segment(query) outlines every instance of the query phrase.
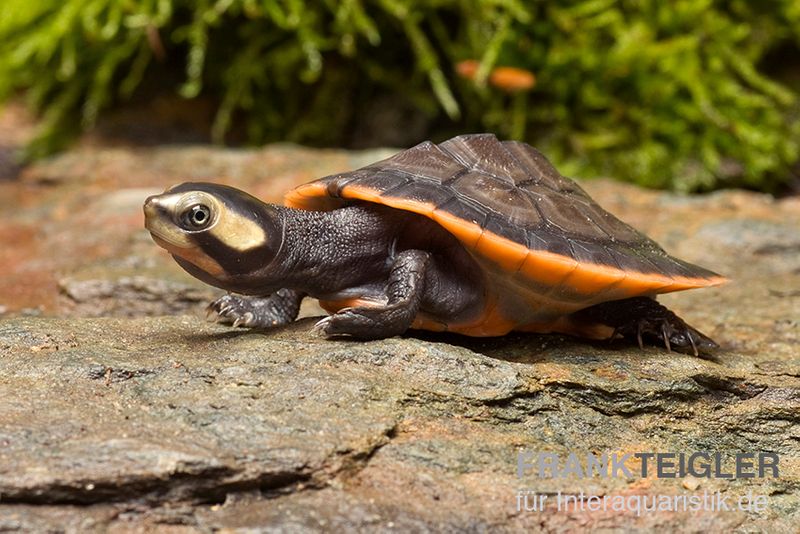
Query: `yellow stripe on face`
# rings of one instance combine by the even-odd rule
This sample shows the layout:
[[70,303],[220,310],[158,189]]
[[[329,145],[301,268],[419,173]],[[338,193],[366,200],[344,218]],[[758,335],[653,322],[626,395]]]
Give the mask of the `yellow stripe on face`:
[[[175,256],[188,262],[217,279],[224,277],[230,274],[224,266],[236,261],[238,256],[267,245],[271,237],[263,226],[259,214],[245,195],[240,203],[234,191],[225,191],[221,195],[201,190],[177,191],[171,189],[164,193],[147,199],[144,206],[145,225],[152,235],[155,242]],[[205,224],[194,225],[192,221],[194,210],[203,205],[207,210],[208,218]]]
[[245,252],[265,245],[267,241],[267,236],[265,230],[260,226],[258,222],[244,215],[229,208],[221,213],[217,222],[209,231],[212,236],[221,242],[234,249],[241,252]]

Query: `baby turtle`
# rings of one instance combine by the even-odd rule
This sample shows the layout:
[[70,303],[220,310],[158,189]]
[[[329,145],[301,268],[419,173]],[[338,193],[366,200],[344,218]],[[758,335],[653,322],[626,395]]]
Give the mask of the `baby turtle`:
[[726,280],[713,272],[672,257],[651,240],[602,209],[576,183],[560,175],[541,153],[522,142],[498,141],[493,134],[459,136],[437,145],[428,141],[356,171],[329,176],[298,187],[285,195],[286,207],[267,204],[239,190],[224,185],[186,182],[145,200],[146,225],[157,244],[168,250],[181,267],[200,280],[232,292],[209,305],[223,323],[261,328],[287,324],[296,319],[302,298],[310,295],[332,314],[316,324],[323,334],[373,340],[405,333],[409,328],[453,332],[470,336],[500,336],[512,331],[547,333],[556,332],[596,339],[624,337],[658,342],[694,354],[717,345],[654,300],[655,294],[718,285]]

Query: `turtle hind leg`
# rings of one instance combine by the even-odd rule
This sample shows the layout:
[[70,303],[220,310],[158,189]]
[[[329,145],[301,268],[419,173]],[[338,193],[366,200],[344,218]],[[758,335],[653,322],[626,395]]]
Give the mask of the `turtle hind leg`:
[[572,315],[573,320],[590,323],[600,323],[614,328],[613,338],[619,336],[637,341],[641,348],[645,341],[656,344],[663,344],[668,352],[674,350],[699,356],[719,347],[716,343],[706,335],[690,326],[673,312],[650,297],[634,297],[626,299],[601,303],[579,311]]
[[207,308],[209,314],[216,313],[218,322],[236,327],[261,328],[267,328],[285,325],[295,320],[299,312],[300,305],[305,295],[300,292],[289,289],[281,289],[267,297],[257,297],[227,294],[212,302]]

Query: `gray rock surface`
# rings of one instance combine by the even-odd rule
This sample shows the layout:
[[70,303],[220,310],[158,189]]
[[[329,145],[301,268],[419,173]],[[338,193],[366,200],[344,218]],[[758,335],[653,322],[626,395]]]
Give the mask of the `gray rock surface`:
[[[646,191],[606,181],[588,182],[585,187],[601,204],[661,242],[670,252],[728,275],[734,280],[725,287],[665,296],[662,300],[724,346],[713,361],[622,344],[588,343],[562,336],[511,335],[497,340],[423,334],[368,343],[322,340],[311,333],[312,318],[267,333],[236,330],[203,321],[202,307],[217,293],[182,274],[141,228],[140,203],[146,194],[184,179],[221,178],[275,201],[292,184],[363,163],[377,154],[350,154],[280,146],[248,151],[180,147],[167,149],[83,148],[26,169],[20,182],[0,184],[1,236],[12,246],[0,252],[0,304],[7,309],[0,323],[0,532],[204,531],[258,529],[268,532],[361,531],[573,531],[590,526],[608,531],[650,529],[713,532],[792,531],[800,519],[800,201],[733,191],[692,198]],[[628,477],[559,479],[517,475],[518,451],[542,451],[560,454],[718,451],[726,455],[764,451],[780,456],[779,478],[734,479]],[[543,512],[517,510],[520,488],[555,497],[558,492],[613,496],[699,495],[718,491],[732,501],[750,493],[767,497],[765,511],[633,512],[547,509]],[[321,313],[308,304],[304,317]]]

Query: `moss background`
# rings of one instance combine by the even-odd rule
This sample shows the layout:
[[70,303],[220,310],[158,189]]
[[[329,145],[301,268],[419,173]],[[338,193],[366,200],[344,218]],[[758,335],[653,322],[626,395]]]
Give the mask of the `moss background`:
[[[212,102],[209,136],[216,141],[259,143],[287,140],[315,145],[366,146],[373,144],[411,144],[426,138],[437,140],[468,131],[495,131],[500,137],[524,139],[542,149],[567,174],[584,176],[608,175],[643,185],[693,191],[739,186],[774,192],[794,179],[800,152],[800,5],[796,0],[735,1],[583,0],[570,1],[458,0],[409,1],[387,0],[4,0],[0,15],[0,101],[22,92],[42,118],[40,134],[28,148],[28,157],[40,157],[61,148],[81,130],[93,127],[99,114],[130,101],[146,101],[162,94],[177,94],[191,102]],[[513,66],[536,74],[536,86],[529,92],[508,92],[487,82],[496,66]],[[471,80],[457,75],[457,64],[471,58],[481,63]]]

